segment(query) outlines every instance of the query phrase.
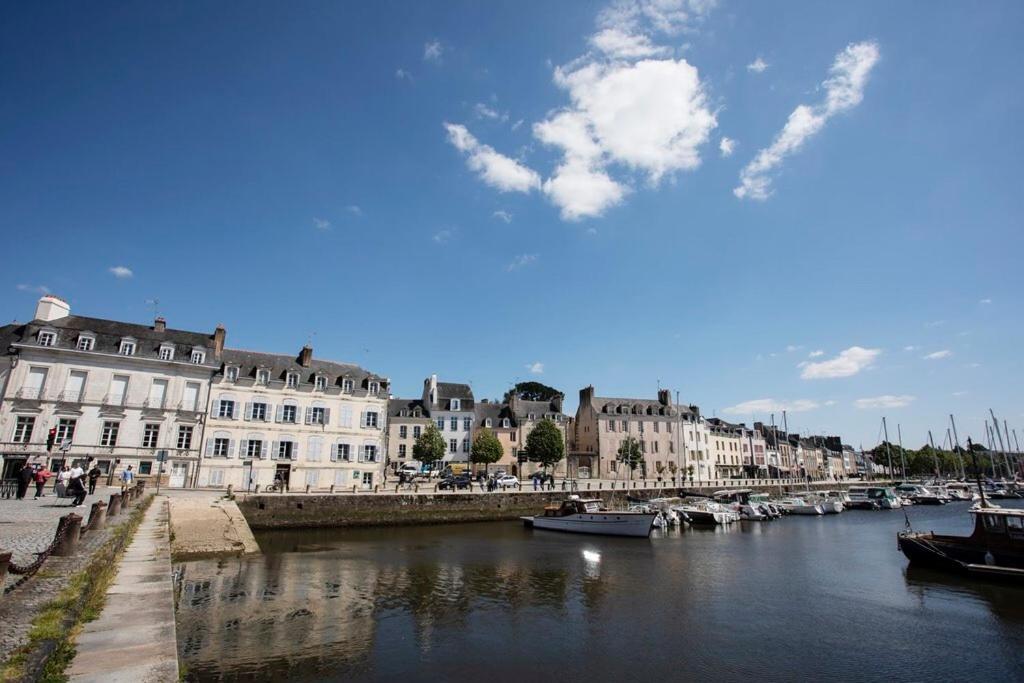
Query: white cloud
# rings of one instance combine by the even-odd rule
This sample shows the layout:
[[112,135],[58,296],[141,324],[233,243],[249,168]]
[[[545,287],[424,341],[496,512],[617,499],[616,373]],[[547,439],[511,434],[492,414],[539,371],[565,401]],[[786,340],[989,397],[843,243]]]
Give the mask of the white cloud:
[[608,209],[620,203],[629,192],[628,188],[618,183],[602,170],[595,170],[582,161],[568,161],[557,168],[553,177],[544,182],[543,191],[560,209],[560,214],[563,219],[573,221],[588,217],[599,217]]
[[931,328],[940,327],[946,324],[946,320],[936,320],[934,321],[925,322],[925,326]]
[[972,362],[972,363],[965,364],[965,368],[973,369],[981,367],[981,364],[976,362]]
[[720,139],[719,148],[721,157],[725,158],[731,156],[735,149],[736,141],[730,138],[724,136]]
[[311,220],[313,220],[313,224],[316,229],[322,231],[327,231],[331,230],[332,226],[331,222],[325,219],[315,217]]
[[39,285],[19,284],[15,286],[18,291],[36,293],[42,295],[50,294],[51,290],[45,285]]
[[837,401],[829,399],[831,400],[827,400],[822,404],[825,406],[832,406],[836,405]]
[[669,47],[654,45],[649,36],[642,34],[633,34],[614,27],[605,29],[590,37],[590,44],[612,59],[632,59],[670,55],[672,51]]
[[439,244],[447,242],[451,239],[452,235],[452,231],[448,229],[444,229],[439,231],[432,236],[432,240],[436,243],[440,243]]
[[405,80],[412,81],[413,79],[412,74],[408,71],[402,68],[398,68],[395,72],[395,77],[400,80]]
[[508,120],[508,114],[499,112],[484,103],[477,103],[474,107],[474,111],[477,117],[500,121],[504,122]]
[[516,131],[517,130],[521,127],[525,120],[521,119],[517,119],[510,127],[512,131]]
[[813,400],[803,399],[791,401],[781,401],[770,398],[766,398],[747,401],[722,410],[727,414],[742,415],[780,413],[784,410],[788,412],[805,412],[818,408],[819,404]]
[[884,395],[880,396],[854,400],[854,405],[859,409],[903,408],[907,406],[915,400],[915,397],[910,395]]
[[837,357],[820,362],[806,363],[803,367],[801,378],[806,379],[840,378],[852,376],[871,366],[874,361],[881,352],[879,349],[869,349],[857,346],[853,346],[839,353]]
[[464,125],[445,123],[450,143],[467,156],[467,164],[470,169],[476,172],[483,181],[502,192],[514,191],[527,193],[540,187],[540,177],[536,172],[517,161],[499,153],[489,146],[479,143]]
[[815,358],[820,357],[824,355],[824,351],[822,350],[813,350],[815,351],[811,351],[808,355],[809,358]]
[[507,265],[506,270],[511,272],[532,264],[536,262],[538,258],[536,254],[522,254],[514,259],[512,262]]
[[794,352],[802,349],[804,347],[801,345],[796,345],[790,344],[789,346],[788,344],[785,350],[788,352]]
[[747,65],[747,70],[758,74],[762,73],[769,68],[769,64],[764,61],[759,55],[753,62]]
[[790,115],[783,129],[776,137],[770,146],[761,150],[740,173],[740,185],[733,190],[736,197],[764,200],[771,194],[771,172],[782,163],[784,159],[800,150],[806,140],[821,130],[832,116],[855,107],[861,102],[869,74],[879,58],[879,48],[875,42],[863,42],[849,45],[837,55],[830,71],[830,76],[822,85],[826,93],[824,101],[812,106],[800,104]]
[[352,204],[354,205],[349,205],[345,207],[346,211],[355,216],[363,216],[363,211],[360,206]]
[[935,360],[947,358],[953,355],[950,350],[940,350],[928,354],[922,357],[926,360]]
[[531,374],[542,374],[544,371],[544,363],[540,362],[532,362],[525,366]]
[[109,272],[119,279],[127,279],[133,277],[133,271],[129,268],[122,265],[113,266],[108,269]]
[[500,220],[507,224],[512,223],[512,216],[509,212],[502,210],[497,210],[492,213],[492,218]]
[[908,352],[912,352],[916,350],[921,347],[919,347],[914,345],[907,345],[903,347],[903,350]]
[[425,61],[440,62],[444,49],[444,48],[440,41],[435,40],[427,42],[424,46],[423,58]]
[[598,14],[598,25],[603,28],[615,28],[623,32],[634,33],[644,30],[651,30],[668,34],[675,34],[689,30],[717,5],[717,0],[616,0]]
[[992,303],[992,299],[990,298],[984,298],[979,301],[980,304],[990,304]]
[[954,391],[956,392],[952,392],[952,396],[957,397],[963,396],[968,394],[968,392],[966,391]]

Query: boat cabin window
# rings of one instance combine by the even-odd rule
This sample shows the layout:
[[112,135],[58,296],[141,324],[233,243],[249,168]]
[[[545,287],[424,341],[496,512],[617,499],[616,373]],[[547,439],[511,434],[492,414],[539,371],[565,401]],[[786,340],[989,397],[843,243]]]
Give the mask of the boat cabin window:
[[584,504],[584,511],[588,513],[596,513],[600,511],[600,503],[596,501],[589,501]]
[[1024,517],[1011,516],[1006,518],[1006,524],[1008,528],[1012,531],[1018,531],[1024,529]]
[[990,531],[995,531],[1000,532],[1005,530],[1005,526],[1003,517],[998,515],[983,515],[983,517],[986,529]]

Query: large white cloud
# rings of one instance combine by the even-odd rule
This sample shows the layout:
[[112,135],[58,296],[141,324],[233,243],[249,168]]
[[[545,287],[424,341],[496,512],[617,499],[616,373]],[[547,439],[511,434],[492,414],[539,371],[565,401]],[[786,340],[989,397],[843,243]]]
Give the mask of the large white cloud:
[[528,192],[541,186],[540,176],[536,172],[517,161],[497,152],[491,147],[481,143],[461,124],[444,123],[450,143],[466,155],[468,167],[477,173],[484,182],[503,192]]
[[863,42],[849,45],[837,55],[830,70],[830,76],[822,85],[826,93],[824,101],[812,106],[801,104],[790,114],[784,127],[769,147],[760,150],[753,160],[740,172],[740,185],[733,190],[736,197],[764,200],[771,194],[771,172],[780,165],[786,157],[800,150],[807,139],[820,131],[832,116],[855,107],[862,101],[865,86],[870,73],[880,56],[878,45],[873,42]]
[[818,362],[807,362],[802,365],[801,378],[806,379],[840,378],[852,376],[871,366],[881,352],[879,349],[871,349],[854,346],[842,351],[834,358]]

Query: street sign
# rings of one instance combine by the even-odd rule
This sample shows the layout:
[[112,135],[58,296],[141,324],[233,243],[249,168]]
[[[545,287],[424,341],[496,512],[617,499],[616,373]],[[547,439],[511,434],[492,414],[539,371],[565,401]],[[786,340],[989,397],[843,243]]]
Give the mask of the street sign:
[[156,460],[161,463],[166,462],[168,458],[168,452],[165,448],[157,451],[156,456]]
[[59,449],[63,452],[67,452],[71,448],[72,444],[71,439],[64,439],[61,443]]

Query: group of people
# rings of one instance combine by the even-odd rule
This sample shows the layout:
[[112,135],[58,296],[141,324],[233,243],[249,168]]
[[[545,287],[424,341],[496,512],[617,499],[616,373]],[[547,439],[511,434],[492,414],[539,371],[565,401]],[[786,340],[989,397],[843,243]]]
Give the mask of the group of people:
[[[87,495],[94,495],[99,480],[104,473],[97,463],[91,459],[86,464],[87,470],[79,463],[63,465],[56,474],[55,492],[59,498],[71,497],[73,507],[81,507]],[[18,473],[17,500],[25,499],[30,486],[34,483],[36,487],[35,499],[45,497],[44,489],[48,480],[55,475],[45,464],[30,464],[26,462]],[[130,465],[121,473],[120,480],[123,489],[134,484],[135,476]]]

